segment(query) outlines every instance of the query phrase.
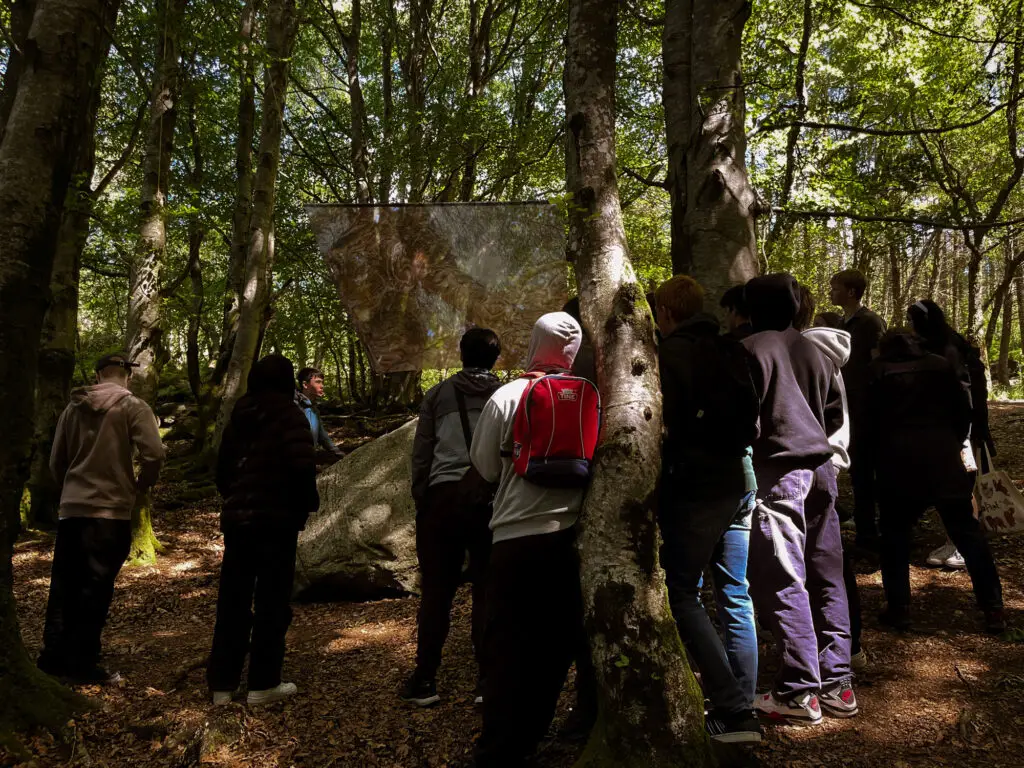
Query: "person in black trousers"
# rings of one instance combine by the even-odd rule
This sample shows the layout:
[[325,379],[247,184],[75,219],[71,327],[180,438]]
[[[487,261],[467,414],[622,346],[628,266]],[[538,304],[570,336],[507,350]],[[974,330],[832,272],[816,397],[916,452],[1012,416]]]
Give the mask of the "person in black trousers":
[[285,357],[271,354],[255,364],[248,378],[248,392],[236,403],[222,440],[217,466],[217,485],[223,499],[221,526],[225,538],[214,639],[206,678],[215,704],[227,704],[240,683],[245,657],[249,654],[248,704],[270,703],[297,692],[295,684],[281,681],[286,632],[291,621],[290,601],[295,568],[298,532],[303,529],[308,515],[319,508],[313,442],[308,422],[294,400],[294,365]]
[[910,627],[910,600],[909,562],[912,527],[928,507],[935,505],[952,541],[964,557],[978,604],[983,611],[986,630],[997,634],[1005,629],[1000,579],[985,539],[973,512],[971,499],[975,472],[967,470],[961,452],[970,428],[972,415],[969,396],[952,364],[945,357],[926,352],[919,338],[907,331],[891,331],[882,338],[879,357],[873,362],[868,395],[870,448],[877,472],[877,487],[880,493],[881,567],[887,606],[880,618],[883,624],[902,631]]
[[[491,544],[490,519],[491,495],[470,467],[469,452],[474,428],[484,405],[501,384],[491,371],[501,352],[500,339],[491,329],[471,328],[462,336],[460,347],[463,369],[428,391],[421,405],[412,454],[412,492],[416,505],[416,545],[420,574],[421,597],[418,618],[416,668],[399,694],[403,700],[421,707],[431,706],[439,701],[435,680],[450,627],[450,614],[455,595],[463,579],[463,567],[468,553],[473,586],[472,635],[474,650],[479,662],[485,616],[484,599],[484,577]],[[482,704],[482,691],[476,691],[475,701]]]

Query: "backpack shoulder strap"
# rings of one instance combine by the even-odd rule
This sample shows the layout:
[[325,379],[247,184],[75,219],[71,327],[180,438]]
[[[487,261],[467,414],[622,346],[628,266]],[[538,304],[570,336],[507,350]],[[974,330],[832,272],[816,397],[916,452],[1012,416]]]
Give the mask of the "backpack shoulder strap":
[[453,386],[458,409],[463,433],[467,449],[467,451],[471,450],[472,438],[472,432],[469,423],[468,415],[464,393],[457,387]]

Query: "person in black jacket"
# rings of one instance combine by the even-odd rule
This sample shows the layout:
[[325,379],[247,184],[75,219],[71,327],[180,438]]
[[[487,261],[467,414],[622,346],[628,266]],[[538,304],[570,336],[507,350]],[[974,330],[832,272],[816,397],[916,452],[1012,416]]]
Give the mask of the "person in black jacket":
[[964,557],[979,606],[983,609],[987,630],[997,633],[1005,629],[1000,579],[971,504],[974,474],[965,467],[962,452],[972,419],[970,398],[953,365],[945,357],[928,352],[919,338],[904,330],[887,332],[880,345],[880,355],[872,365],[868,399],[870,447],[877,470],[880,506],[882,578],[888,606],[881,616],[882,623],[897,629],[908,629],[910,622],[909,558],[912,526],[929,506],[935,505],[950,537]]
[[[491,371],[501,353],[501,341],[493,330],[473,327],[466,331],[459,343],[463,369],[431,388],[421,403],[412,454],[412,493],[416,506],[416,547],[420,573],[421,598],[417,621],[417,660],[415,669],[399,694],[403,700],[424,708],[440,701],[435,681],[450,626],[450,614],[456,592],[463,579],[463,566],[468,554],[472,585],[472,642],[479,663],[485,619],[484,576],[491,545],[489,501],[467,496],[480,494],[471,485],[480,478],[471,468],[469,449],[479,412],[502,383]],[[475,698],[482,698],[482,691],[478,690]]]
[[248,378],[248,391],[233,408],[230,422],[224,432],[217,463],[216,483],[223,500],[221,517],[224,545],[213,645],[206,678],[215,704],[228,703],[240,682],[245,658],[249,655],[248,704],[268,703],[296,693],[295,684],[281,681],[286,632],[291,621],[290,600],[295,569],[298,532],[303,529],[309,514],[319,509],[313,441],[308,421],[294,402],[294,365],[285,357],[272,354],[255,363]]
[[[661,562],[665,569],[670,604],[681,638],[701,671],[705,693],[713,705],[705,724],[712,739],[736,742],[760,741],[759,722],[752,710],[757,674],[757,640],[746,572],[755,486],[749,447],[757,433],[758,403],[747,352],[735,338],[720,336],[718,320],[703,312],[703,289],[694,279],[679,274],[662,284],[656,292],[656,318],[662,335],[659,354],[665,432],[658,518],[663,540]],[[704,568],[710,568],[715,586],[718,615],[727,631],[725,648],[700,601]]]
[[837,490],[828,435],[837,433],[843,422],[842,396],[835,363],[792,326],[798,308],[797,283],[791,275],[775,274],[753,279],[747,285],[746,296],[755,333],[742,341],[755,358],[754,379],[760,398],[760,435],[753,445],[758,494],[750,551],[751,592],[761,620],[771,629],[783,656],[773,689],[755,700],[756,708],[770,718],[820,723],[823,709],[836,717],[854,717],[859,711],[852,686],[850,617],[844,580],[840,525],[835,509]]
[[735,285],[724,292],[719,302],[719,306],[725,311],[725,322],[727,334],[738,340],[742,340],[754,332],[751,324],[745,294],[745,285]]

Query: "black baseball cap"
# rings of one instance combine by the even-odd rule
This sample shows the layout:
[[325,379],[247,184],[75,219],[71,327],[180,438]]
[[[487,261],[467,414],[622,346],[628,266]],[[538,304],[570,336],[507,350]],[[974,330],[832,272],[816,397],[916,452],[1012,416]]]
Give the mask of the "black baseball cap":
[[140,364],[131,361],[129,355],[125,353],[113,353],[102,356],[96,363],[95,370],[97,373],[110,366],[117,366],[122,368],[130,373],[132,368],[140,367]]

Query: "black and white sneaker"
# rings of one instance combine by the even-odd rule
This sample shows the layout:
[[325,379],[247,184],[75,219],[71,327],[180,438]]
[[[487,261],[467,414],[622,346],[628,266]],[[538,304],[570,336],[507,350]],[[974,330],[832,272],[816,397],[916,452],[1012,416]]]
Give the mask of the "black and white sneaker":
[[711,740],[723,743],[760,743],[762,736],[761,727],[757,716],[753,711],[734,713],[725,713],[718,710],[713,710],[705,717],[705,728]]
[[420,707],[429,707],[439,702],[441,697],[437,694],[436,683],[433,679],[428,680],[422,679],[414,673],[408,680],[402,689],[400,696],[402,700]]

